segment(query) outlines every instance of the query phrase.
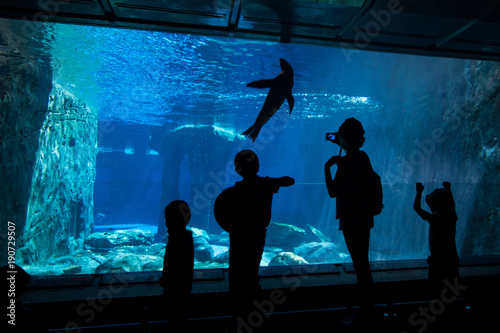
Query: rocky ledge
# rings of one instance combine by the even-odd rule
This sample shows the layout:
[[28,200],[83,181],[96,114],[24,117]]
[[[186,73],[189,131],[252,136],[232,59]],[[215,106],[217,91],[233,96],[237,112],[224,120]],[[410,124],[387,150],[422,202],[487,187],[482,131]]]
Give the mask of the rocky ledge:
[[[166,243],[154,243],[154,234],[150,231],[139,229],[115,230],[93,233],[86,237],[83,249],[78,250],[75,255],[52,258],[49,264],[43,267],[25,267],[31,273],[37,275],[85,274],[94,274],[147,271],[162,271],[163,263]],[[345,262],[349,258],[349,254],[344,253],[319,230],[309,225],[304,229],[289,224],[277,223],[271,223],[268,229],[265,251],[260,266],[279,266]],[[193,233],[193,239],[195,251],[195,269],[220,268],[227,268],[229,260],[229,238],[227,233],[215,234],[209,234],[204,230],[196,228],[189,228]],[[167,241],[168,237],[163,238]]]

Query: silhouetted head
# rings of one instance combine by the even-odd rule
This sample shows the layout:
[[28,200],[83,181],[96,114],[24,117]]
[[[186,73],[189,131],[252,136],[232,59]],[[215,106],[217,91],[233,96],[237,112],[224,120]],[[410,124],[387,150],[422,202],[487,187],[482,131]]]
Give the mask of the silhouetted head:
[[[31,279],[31,275],[24,270],[24,269],[17,265],[13,263],[14,267],[10,267],[7,265],[0,267],[1,275],[4,279],[4,283],[7,288],[3,290],[11,290],[11,289],[15,290],[15,298],[18,298],[24,294],[27,286]],[[8,273],[12,271],[17,273]]]
[[179,200],[175,200],[165,207],[165,216],[166,226],[169,231],[184,230],[190,220],[191,216],[191,212],[189,206],[185,201]]
[[283,71],[292,71],[293,73],[293,69],[292,67],[285,59],[281,58],[280,59],[280,66]]
[[235,169],[238,174],[244,178],[254,176],[258,173],[259,169],[259,161],[256,153],[251,150],[241,150],[235,157],[234,161]]
[[362,147],[365,141],[364,134],[365,132],[361,123],[356,119],[351,117],[351,118],[346,119],[339,129],[339,136],[344,142],[347,147],[353,149],[358,149]]
[[440,189],[436,189],[425,197],[426,202],[434,214],[442,216],[455,215],[453,208],[454,207],[452,195],[450,191],[443,188],[438,188]]

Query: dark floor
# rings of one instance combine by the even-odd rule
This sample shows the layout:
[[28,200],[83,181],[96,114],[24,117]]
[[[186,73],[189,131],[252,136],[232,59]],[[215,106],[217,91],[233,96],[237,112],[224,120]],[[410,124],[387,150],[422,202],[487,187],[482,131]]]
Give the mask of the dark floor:
[[125,281],[123,276],[100,276],[72,278],[73,287],[61,286],[65,283],[63,278],[49,280],[39,279],[27,293],[25,303],[40,315],[51,332],[80,333],[145,332],[236,332],[241,333],[274,332],[384,332],[393,333],[454,332],[492,332],[491,325],[497,328],[500,317],[500,262],[497,260],[461,267],[461,279],[443,290],[441,299],[434,299],[428,291],[426,268],[418,263],[394,266],[386,263],[374,267],[375,292],[374,297],[375,308],[370,315],[360,315],[354,276],[349,267],[318,267],[311,271],[262,271],[261,283],[264,293],[250,314],[237,327],[231,320],[231,306],[227,293],[227,276],[214,272],[203,273],[193,286],[190,318],[185,327],[177,330],[169,320],[161,295],[161,289],[151,276],[128,276],[133,283]]
[[[498,309],[494,311],[485,304],[481,306],[471,306],[464,303],[457,303],[453,308],[445,309],[444,312],[437,311],[435,316],[431,311],[423,312],[426,305],[396,307],[393,312],[388,313],[384,307],[376,308],[372,317],[363,317],[348,315],[344,309],[334,310],[325,310],[313,312],[279,313],[267,317],[255,315],[236,327],[231,327],[231,322],[226,319],[191,321],[184,332],[293,332],[385,332],[389,333],[420,332],[492,332],[491,327],[498,327],[497,321]],[[167,324],[149,325],[148,332],[167,332],[169,328]]]
[[[495,302],[475,302],[462,300],[447,306],[442,311],[439,307],[428,304],[411,304],[397,305],[393,307],[381,306],[376,307],[371,317],[355,316],[359,313],[354,309],[354,316],[350,315],[346,309],[324,309],[315,311],[279,312],[271,314],[253,313],[239,326],[234,324],[229,317],[198,318],[190,319],[186,325],[178,327],[167,321],[155,321],[139,323],[121,323],[83,328],[79,328],[77,332],[151,332],[228,332],[250,333],[265,332],[385,332],[389,333],[418,332],[495,332],[491,327],[498,327],[499,304]],[[58,329],[57,333],[69,330]]]

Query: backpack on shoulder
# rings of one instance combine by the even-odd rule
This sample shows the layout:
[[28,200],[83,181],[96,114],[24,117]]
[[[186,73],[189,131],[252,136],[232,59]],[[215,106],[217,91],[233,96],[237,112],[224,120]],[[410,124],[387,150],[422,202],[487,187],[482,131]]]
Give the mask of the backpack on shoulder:
[[366,177],[364,180],[363,189],[361,197],[361,206],[369,215],[374,216],[379,215],[384,207],[383,202],[383,191],[382,187],[381,178],[371,167]]

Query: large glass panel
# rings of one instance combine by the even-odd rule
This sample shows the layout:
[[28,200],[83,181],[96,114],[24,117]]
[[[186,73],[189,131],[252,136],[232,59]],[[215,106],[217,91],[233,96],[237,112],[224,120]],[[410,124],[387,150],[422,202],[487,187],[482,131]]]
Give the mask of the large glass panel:
[[[28,43],[39,58],[36,67],[50,64],[52,89],[40,133],[21,248],[17,259],[31,274],[42,275],[161,270],[165,243],[164,208],[171,200],[184,199],[193,211],[190,227],[195,231],[196,268],[227,268],[228,235],[214,221],[213,204],[219,193],[241,179],[234,171],[233,160],[238,150],[253,149],[260,159],[260,176],[292,176],[297,183],[274,194],[272,216],[261,266],[350,262],[350,258],[335,216],[335,199],[329,198],[324,181],[324,163],[340,149],[325,139],[325,132],[334,132],[346,118],[354,117],[361,121],[367,134],[363,149],[370,157],[374,170],[382,177],[385,209],[376,217],[371,236],[371,261],[420,259],[428,257],[427,226],[412,209],[416,182],[424,182],[426,195],[446,181],[451,182],[457,209],[457,245],[461,256],[500,254],[499,199],[498,99],[500,64],[492,62],[437,58],[223,38],[45,23]],[[290,116],[287,101],[263,128],[254,144],[240,134],[254,123],[269,90],[246,87],[250,81],[273,78],[281,72],[279,58],[285,58],[294,69],[294,108]],[[6,35],[20,32],[3,20]],[[7,55],[18,51],[5,46]]]

